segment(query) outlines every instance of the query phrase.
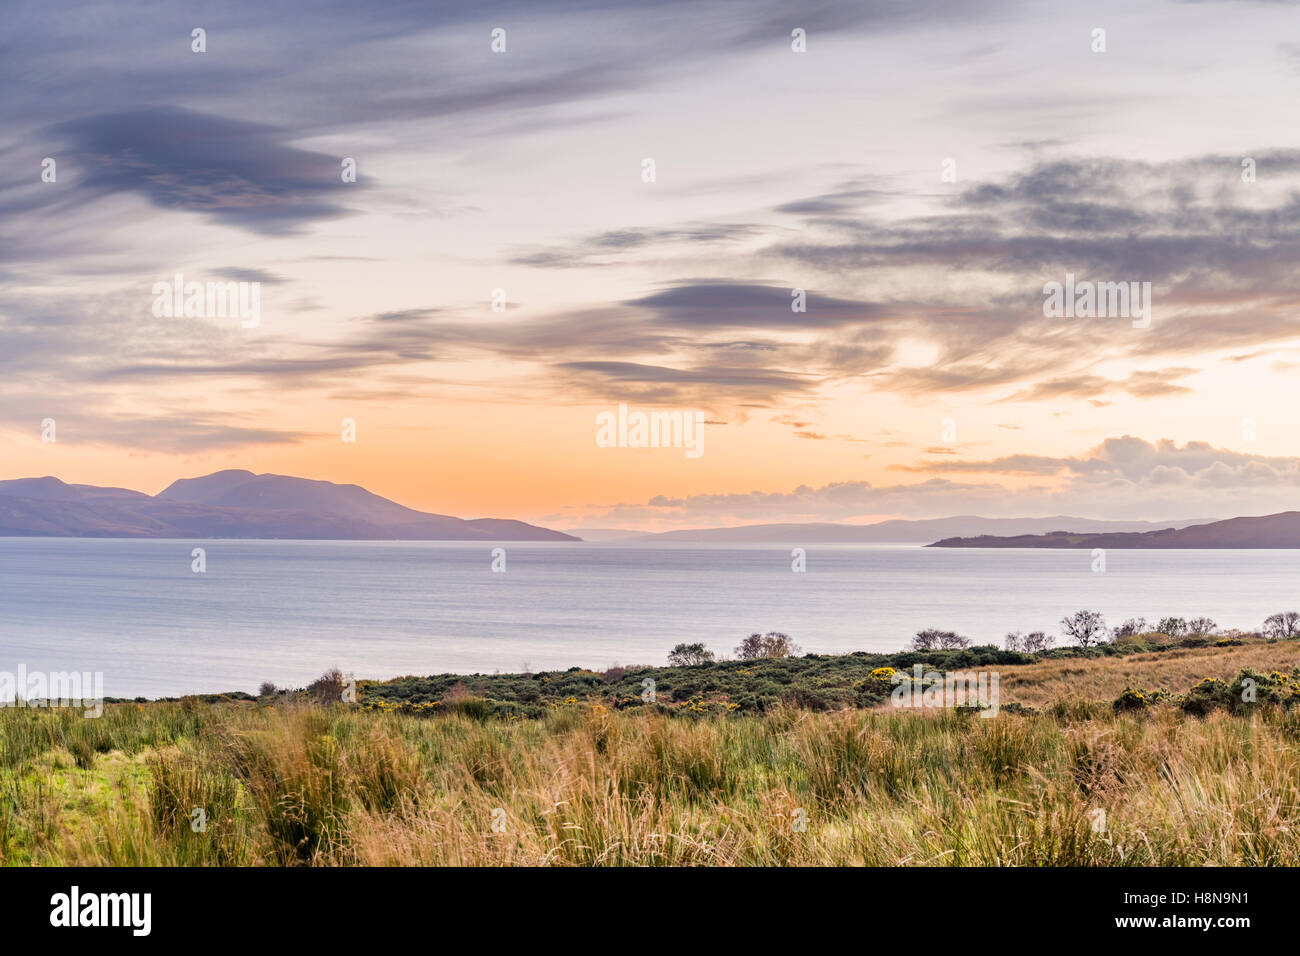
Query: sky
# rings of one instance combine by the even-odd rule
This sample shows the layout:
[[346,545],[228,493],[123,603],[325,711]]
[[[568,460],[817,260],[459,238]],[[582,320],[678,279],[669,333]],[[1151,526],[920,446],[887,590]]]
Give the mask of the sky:
[[[1300,15],[1288,2],[961,3],[950,0],[393,3],[294,2],[124,3],[9,3],[0,24],[0,478],[43,475],[157,493],[173,481],[230,467],[355,483],[414,508],[465,517],[515,517],[559,528],[671,529],[782,521],[861,521],[963,514],[1189,519],[1289,511],[1300,503]],[[697,414],[705,421],[698,457],[678,447],[601,447],[595,421],[619,409]],[[1045,315],[1045,284],[1150,282],[1150,318]],[[227,315],[157,315],[155,285],[183,281],[259,283],[257,325]]]

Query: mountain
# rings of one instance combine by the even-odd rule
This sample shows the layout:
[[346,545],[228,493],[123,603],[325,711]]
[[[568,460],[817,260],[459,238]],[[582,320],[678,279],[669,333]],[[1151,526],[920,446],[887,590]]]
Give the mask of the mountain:
[[638,530],[578,527],[567,530],[587,542],[601,542],[624,541],[630,542],[634,539],[642,539],[654,537],[653,533]]
[[928,543],[942,537],[1000,534],[1007,535],[1034,535],[1065,527],[1082,532],[1116,532],[1141,531],[1193,524],[1193,520],[1160,523],[1140,521],[1112,521],[1061,516],[1042,518],[988,518],[977,516],[954,516],[944,518],[913,520],[893,519],[865,525],[826,523],[792,523],[747,525],[738,527],[673,531],[643,536],[639,541],[663,540],[687,543],[723,542],[734,543]]
[[1265,516],[1240,517],[1175,529],[1170,528],[1142,533],[1119,533],[1081,534],[1074,531],[1058,531],[1036,535],[956,537],[936,541],[930,547],[967,548],[1192,549],[1283,549],[1300,548],[1300,512],[1292,511]]
[[198,478],[178,480],[155,496],[125,489],[69,484],[52,477],[0,480],[0,536],[231,538],[530,541],[579,539],[567,534],[509,519],[466,519],[416,511],[374,494],[359,486],[229,469]]

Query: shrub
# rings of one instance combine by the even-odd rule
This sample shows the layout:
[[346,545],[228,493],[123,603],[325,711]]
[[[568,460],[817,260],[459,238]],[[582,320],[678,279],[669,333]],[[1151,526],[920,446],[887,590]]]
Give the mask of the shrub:
[[1112,636],[1114,640],[1119,640],[1123,638],[1145,633],[1149,630],[1145,618],[1130,618],[1123,623],[1112,630]]
[[[969,639],[961,636],[952,631],[947,631],[935,629],[924,629],[916,633],[911,642],[910,648],[917,651],[967,648],[970,643]],[[1014,651],[1016,648],[1007,647]]]
[[1204,716],[1214,709],[1231,704],[1231,686],[1225,682],[1213,677],[1205,677],[1190,689],[1181,701],[1182,710],[1197,716]]
[[[678,643],[668,655],[668,662],[670,666],[692,666],[714,662],[714,654],[706,648],[703,643]],[[756,655],[759,656],[787,656],[783,655]]]
[[1112,641],[1111,646],[1118,651],[1139,653],[1150,651],[1153,647],[1140,635],[1133,634],[1117,637]]
[[788,636],[779,632],[771,632],[762,635],[755,633],[747,636],[736,649],[736,656],[743,660],[751,660],[769,658],[785,658],[799,652],[800,648],[790,640]]
[[341,701],[346,684],[344,677],[339,669],[335,667],[327,671],[309,685],[306,690],[320,703],[332,703]]
[[1145,711],[1151,702],[1147,692],[1141,689],[1124,688],[1126,689],[1117,697],[1113,704],[1113,708],[1116,713],[1138,710]]

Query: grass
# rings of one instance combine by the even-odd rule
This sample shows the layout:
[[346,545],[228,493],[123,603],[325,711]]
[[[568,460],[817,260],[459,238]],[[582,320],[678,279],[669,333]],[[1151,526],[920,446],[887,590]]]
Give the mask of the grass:
[[1070,657],[1050,658],[1031,665],[1007,665],[998,667],[1002,700],[1039,708],[1069,696],[1110,700],[1118,696],[1126,687],[1143,685],[1182,690],[1192,686],[1204,675],[1227,679],[1244,667],[1264,672],[1276,670],[1289,672],[1300,663],[1300,641],[1286,641],[1250,643],[1239,646],[1174,647],[1158,652],[1106,657]]
[[[1296,641],[999,664],[1004,686],[1037,709],[985,718],[961,710],[899,711],[885,704],[813,709],[776,700],[759,709],[694,711],[690,706],[616,708],[585,700],[541,706],[534,720],[498,715],[495,707],[473,706],[469,677],[448,697],[455,707],[418,711],[313,702],[304,695],[110,704],[96,721],[72,710],[0,709],[0,862],[22,865],[936,865],[1027,866],[1124,865],[1300,866],[1300,707],[1261,703],[1234,713],[1219,707],[1201,718],[1169,704],[1117,712],[1111,701],[1127,687],[1174,683],[1179,691],[1209,675],[1227,684],[1243,667],[1292,670],[1300,657]],[[826,665],[805,675],[838,678],[840,667]],[[747,676],[778,681],[759,667]]]

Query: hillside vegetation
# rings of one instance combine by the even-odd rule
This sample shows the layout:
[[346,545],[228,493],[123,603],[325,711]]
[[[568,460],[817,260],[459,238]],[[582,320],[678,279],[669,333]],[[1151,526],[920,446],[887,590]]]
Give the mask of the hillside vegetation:
[[[407,679],[363,686],[357,703],[322,701],[320,681],[313,692],[267,693],[261,698],[109,703],[99,720],[68,709],[0,709],[0,860],[9,864],[204,865],[827,865],[1300,865],[1300,708],[1294,706],[1299,641],[1122,653],[1113,648],[1038,660],[988,648],[892,658],[964,666],[996,656],[1006,689],[1033,709],[1008,707],[989,720],[970,709],[900,710],[888,705],[884,686],[861,692],[879,656],[814,657],[592,674]],[[656,674],[667,700],[617,706],[641,687],[642,674]],[[746,680],[754,705],[727,707]],[[1151,689],[1163,680],[1184,682],[1164,695]],[[800,694],[822,694],[815,706],[798,706]],[[1243,702],[1244,679],[1259,690]],[[439,694],[434,708],[413,698]],[[516,700],[534,717],[511,712]]]

